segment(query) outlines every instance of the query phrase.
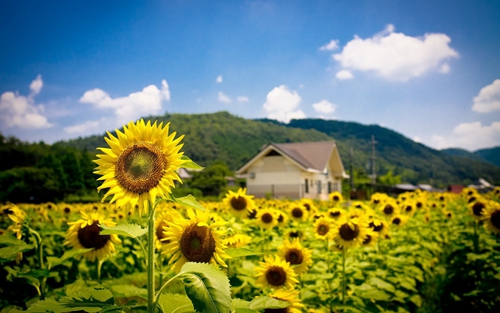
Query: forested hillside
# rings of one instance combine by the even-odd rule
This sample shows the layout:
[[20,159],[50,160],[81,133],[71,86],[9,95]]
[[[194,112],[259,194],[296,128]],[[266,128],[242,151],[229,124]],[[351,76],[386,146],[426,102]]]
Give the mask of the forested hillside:
[[[162,116],[147,118],[171,123],[171,129],[185,135],[184,144],[184,152],[199,164],[207,165],[217,160],[223,160],[234,171],[258,152],[263,145],[270,142],[282,143],[290,142],[329,140],[334,139],[337,143],[346,169],[348,169],[350,147],[353,147],[353,161],[356,171],[362,175],[369,171],[371,147],[369,143],[373,134],[377,142],[376,149],[377,175],[383,175],[391,170],[396,175],[401,175],[403,182],[420,183],[429,183],[436,186],[445,187],[449,184],[468,184],[477,180],[480,171],[483,178],[493,183],[500,184],[500,168],[487,163],[481,163],[460,157],[450,156],[409,139],[398,133],[377,125],[363,125],[358,123],[317,119],[293,120],[288,124],[266,119],[252,120],[234,116],[226,112],[219,112],[207,114],[166,114]],[[62,142],[58,144],[91,151],[97,147],[106,145],[102,135]]]
[[481,160],[492,164],[500,167],[500,147],[492,147],[494,148],[489,148],[477,150],[473,152],[470,152],[466,150],[457,148],[444,149],[440,151],[448,155],[458,156],[467,158],[475,160]]

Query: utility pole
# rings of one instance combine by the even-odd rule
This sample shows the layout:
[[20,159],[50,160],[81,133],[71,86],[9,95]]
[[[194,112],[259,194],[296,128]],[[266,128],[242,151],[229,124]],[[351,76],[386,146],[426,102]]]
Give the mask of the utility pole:
[[371,177],[372,181],[372,185],[375,185],[376,181],[376,170],[375,163],[376,159],[375,152],[375,145],[379,143],[375,141],[374,136],[375,135],[372,135],[370,144],[371,146],[371,161],[372,173]]
[[349,166],[350,184],[350,192],[355,191],[354,186],[354,180],[353,163],[353,149],[354,148],[350,147],[350,151]]

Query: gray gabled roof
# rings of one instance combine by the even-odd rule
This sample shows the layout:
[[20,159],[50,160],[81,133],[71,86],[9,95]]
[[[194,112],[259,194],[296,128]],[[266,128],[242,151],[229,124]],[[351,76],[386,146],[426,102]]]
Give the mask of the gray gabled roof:
[[267,153],[271,150],[275,150],[295,162],[297,165],[305,170],[323,172],[327,166],[335,146],[335,141],[322,141],[318,142],[283,143],[280,144],[271,143],[262,147],[260,151],[239,169],[238,169],[237,173],[243,172],[253,161],[265,153]]
[[324,170],[331,156],[332,151],[335,146],[335,141],[323,141],[319,142],[306,142],[294,143],[272,144],[305,168],[314,169],[320,171]]

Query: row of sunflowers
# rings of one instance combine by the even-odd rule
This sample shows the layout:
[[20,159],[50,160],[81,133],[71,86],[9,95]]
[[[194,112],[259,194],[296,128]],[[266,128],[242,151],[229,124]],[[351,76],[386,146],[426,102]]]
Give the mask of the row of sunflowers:
[[329,201],[255,199],[243,189],[229,191],[221,202],[199,202],[192,197],[175,198],[171,192],[179,178],[175,171],[180,167],[200,168],[181,152],[181,138],[169,133],[169,126],[139,122],[128,125],[105,138],[109,146],[98,156],[96,172],[110,202],[86,204],[7,204],[0,210],[0,260],[3,264],[0,303],[3,312],[105,312],[109,311],[188,312],[429,312],[475,310],[479,312],[490,312],[499,309],[500,297],[497,292],[500,279],[500,187],[484,195],[468,187],[458,194],[417,191],[393,197],[375,192],[368,201],[349,201],[336,191],[330,194]]

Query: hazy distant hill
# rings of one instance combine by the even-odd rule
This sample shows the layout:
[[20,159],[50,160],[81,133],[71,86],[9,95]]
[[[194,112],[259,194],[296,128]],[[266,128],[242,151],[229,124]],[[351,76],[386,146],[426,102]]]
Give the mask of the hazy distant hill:
[[495,147],[491,148],[482,149],[472,152],[458,148],[452,148],[440,150],[442,152],[448,155],[464,157],[469,158],[475,160],[481,160],[495,165],[500,167],[500,147]]
[[[436,185],[445,186],[451,183],[470,183],[478,178],[478,164],[466,158],[451,156],[413,141],[394,131],[375,125],[363,125],[358,123],[315,119],[293,120],[288,125],[269,119],[251,120],[234,116],[226,112],[219,112],[207,114],[168,114],[147,119],[171,122],[171,129],[180,134],[185,134],[184,145],[184,152],[199,164],[206,165],[217,159],[225,161],[234,171],[258,152],[263,145],[270,142],[278,143],[307,141],[336,140],[347,172],[349,159],[349,148],[353,148],[353,163],[355,167],[367,170],[371,149],[369,142],[374,134],[376,142],[377,170],[378,175],[384,174],[391,169],[397,174],[401,174],[404,181],[415,183],[430,183]],[[94,136],[57,143],[64,146],[68,145],[82,149],[92,150],[99,146],[106,146],[102,136]],[[491,182],[500,184],[500,167],[483,163],[481,169],[484,178]]]

